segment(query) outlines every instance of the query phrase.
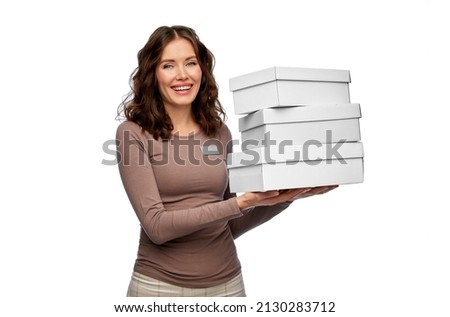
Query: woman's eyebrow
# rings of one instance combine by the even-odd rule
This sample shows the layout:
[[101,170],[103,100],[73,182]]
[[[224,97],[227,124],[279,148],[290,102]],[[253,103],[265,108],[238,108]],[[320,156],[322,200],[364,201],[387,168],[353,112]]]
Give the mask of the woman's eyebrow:
[[[167,62],[175,62],[175,60],[173,59],[164,59],[163,61],[162,59],[160,63]],[[197,58],[194,54],[193,56],[188,57],[184,60],[186,61],[187,60],[193,59],[197,59]]]

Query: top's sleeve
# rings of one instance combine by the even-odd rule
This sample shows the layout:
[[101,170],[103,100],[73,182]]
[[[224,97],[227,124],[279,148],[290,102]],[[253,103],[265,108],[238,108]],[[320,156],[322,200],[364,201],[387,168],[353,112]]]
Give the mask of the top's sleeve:
[[[235,239],[250,230],[268,221],[277,215],[290,206],[291,202],[284,202],[275,205],[269,206],[262,206],[252,207],[244,211],[244,216],[234,219],[228,221],[232,234]],[[228,186],[224,196],[224,200],[230,199],[237,196],[235,194],[230,192],[229,186]],[[227,153],[232,153],[232,142],[228,141],[227,143]],[[231,141],[231,133],[228,129],[228,137]]]
[[207,204],[199,207],[180,210],[167,210],[161,199],[152,166],[146,154],[145,140],[139,126],[129,122],[125,122],[118,126],[116,137],[118,152],[118,163],[120,175],[126,192],[143,229],[151,240],[156,244],[162,244],[173,239],[187,235],[212,224],[243,216],[237,203],[237,199],[231,196],[227,199],[219,202]]

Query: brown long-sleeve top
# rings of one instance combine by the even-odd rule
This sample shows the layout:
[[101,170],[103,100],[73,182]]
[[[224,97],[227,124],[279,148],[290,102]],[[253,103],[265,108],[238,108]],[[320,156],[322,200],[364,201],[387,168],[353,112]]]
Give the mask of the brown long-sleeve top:
[[226,155],[232,150],[231,133],[225,124],[215,138],[209,138],[202,131],[185,137],[175,135],[168,140],[155,139],[133,122],[125,121],[120,124],[117,131],[119,169],[123,184],[132,206],[141,224],[141,229],[138,253],[134,268],[136,272],[176,285],[193,288],[214,286],[225,282],[239,274],[241,267],[237,256],[234,239],[249,230],[269,220],[287,207],[290,203],[284,203],[273,206],[258,207],[242,212],[238,206],[236,198],[228,189],[228,175],[226,165]]

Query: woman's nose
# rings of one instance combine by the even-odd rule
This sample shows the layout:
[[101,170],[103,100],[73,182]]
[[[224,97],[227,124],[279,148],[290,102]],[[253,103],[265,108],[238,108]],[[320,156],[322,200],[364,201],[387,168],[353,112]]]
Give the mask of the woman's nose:
[[187,75],[185,69],[181,67],[181,68],[178,69],[177,76],[177,80],[183,80],[187,79]]

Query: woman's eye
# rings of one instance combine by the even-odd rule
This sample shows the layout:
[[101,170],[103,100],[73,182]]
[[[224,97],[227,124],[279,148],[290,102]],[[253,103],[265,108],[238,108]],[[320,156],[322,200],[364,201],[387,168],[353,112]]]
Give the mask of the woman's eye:
[[163,67],[163,69],[168,69],[173,68],[173,65],[169,64],[164,64]]
[[198,64],[194,61],[191,61],[186,64],[188,66],[195,66]]

